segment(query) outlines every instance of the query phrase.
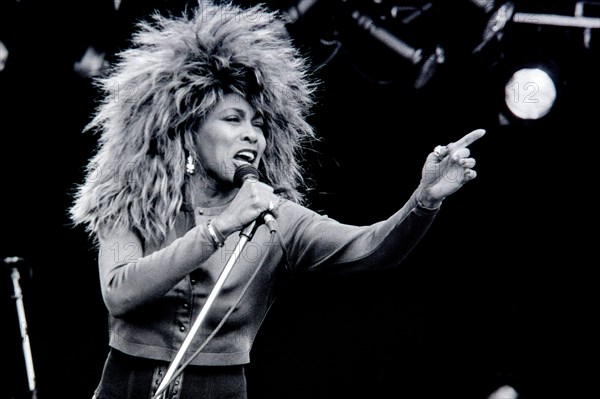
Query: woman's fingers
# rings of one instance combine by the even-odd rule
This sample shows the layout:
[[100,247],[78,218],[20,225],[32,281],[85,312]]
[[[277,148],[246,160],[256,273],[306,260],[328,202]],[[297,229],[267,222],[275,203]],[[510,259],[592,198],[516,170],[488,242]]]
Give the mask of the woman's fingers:
[[466,169],[464,172],[463,177],[463,181],[467,182],[468,181],[472,180],[477,176],[477,172],[475,170],[471,169]]
[[462,166],[466,168],[473,168],[476,164],[476,160],[473,158],[463,158],[458,160],[458,163]]
[[474,142],[483,136],[487,132],[483,129],[477,129],[465,135],[456,142],[449,143],[448,145],[439,145],[435,147],[430,156],[433,161],[441,162],[449,153],[456,162],[461,158],[468,158],[470,154],[470,150],[467,147]]
[[467,148],[459,148],[453,152],[451,156],[454,161],[458,162],[462,159],[464,158],[468,158],[470,155],[470,150]]
[[487,132],[483,129],[477,129],[465,135],[460,139],[457,142],[451,143],[447,146],[452,148],[450,149],[455,149],[467,147],[482,137]]

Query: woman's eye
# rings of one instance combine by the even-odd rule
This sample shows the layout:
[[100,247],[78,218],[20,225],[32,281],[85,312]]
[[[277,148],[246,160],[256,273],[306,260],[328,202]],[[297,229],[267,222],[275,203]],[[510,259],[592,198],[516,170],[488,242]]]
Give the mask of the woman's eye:
[[231,116],[229,116],[224,118],[225,121],[232,122],[238,122],[240,121],[240,117],[235,115]]

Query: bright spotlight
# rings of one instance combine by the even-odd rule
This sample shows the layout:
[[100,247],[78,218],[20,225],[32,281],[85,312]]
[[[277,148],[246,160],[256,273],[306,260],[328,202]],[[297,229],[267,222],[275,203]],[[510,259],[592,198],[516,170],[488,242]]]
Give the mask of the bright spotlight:
[[547,72],[539,67],[520,69],[513,73],[505,85],[505,104],[510,112],[517,118],[525,120],[534,120],[542,118],[550,112],[557,98],[557,90],[554,81]]

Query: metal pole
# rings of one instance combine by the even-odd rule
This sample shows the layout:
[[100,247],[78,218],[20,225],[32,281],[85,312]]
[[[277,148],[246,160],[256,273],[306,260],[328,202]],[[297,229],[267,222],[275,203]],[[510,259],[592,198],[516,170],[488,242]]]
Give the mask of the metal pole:
[[14,299],[15,299],[20,330],[21,337],[28,382],[29,390],[31,392],[32,398],[36,398],[36,386],[34,369],[30,344],[24,307],[22,291],[19,284],[20,275],[16,266],[12,267],[11,277],[14,288]]
[[600,28],[600,18],[577,16],[571,16],[548,14],[542,14],[518,12],[512,18],[513,22],[518,23],[542,25],[560,26],[567,27],[584,28],[595,29]]
[[182,360],[196,333],[202,324],[220,291],[224,283],[229,275],[247,242],[251,239],[257,226],[256,220],[245,228],[240,234],[240,239],[235,249],[218,278],[213,288],[199,314],[189,331],[181,346],[166,372],[156,392],[159,394],[158,398],[164,398],[164,392]]

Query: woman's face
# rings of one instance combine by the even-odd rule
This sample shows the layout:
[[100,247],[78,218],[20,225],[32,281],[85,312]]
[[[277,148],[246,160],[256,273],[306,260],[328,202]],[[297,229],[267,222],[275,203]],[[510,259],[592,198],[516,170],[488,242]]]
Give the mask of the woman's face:
[[206,117],[198,132],[199,137],[198,141],[199,146],[196,150],[200,162],[206,171],[209,178],[218,183],[231,183],[236,169],[241,165],[250,164],[257,168],[266,146],[266,141],[264,133],[264,121],[262,115],[256,112],[248,102],[241,96],[237,94],[227,94]]

